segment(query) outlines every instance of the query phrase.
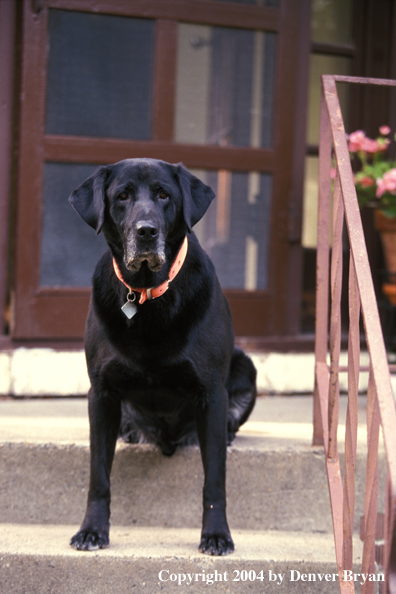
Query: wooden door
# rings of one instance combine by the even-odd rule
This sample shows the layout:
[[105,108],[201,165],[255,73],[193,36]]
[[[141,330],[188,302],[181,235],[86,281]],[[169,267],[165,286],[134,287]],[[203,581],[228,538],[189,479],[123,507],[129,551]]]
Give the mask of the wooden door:
[[17,217],[12,335],[17,339],[46,339],[79,340],[83,335],[93,268],[105,247],[103,239],[80,221],[67,203],[68,194],[99,165],[135,157],[148,157],[183,163],[215,188],[217,199],[197,228],[197,234],[213,259],[232,310],[237,336],[285,335],[297,331],[300,300],[300,229],[302,178],[304,154],[306,74],[309,45],[309,0],[278,0],[230,2],[219,0],[98,0],[93,7],[91,0],[44,0],[39,3],[24,0]]

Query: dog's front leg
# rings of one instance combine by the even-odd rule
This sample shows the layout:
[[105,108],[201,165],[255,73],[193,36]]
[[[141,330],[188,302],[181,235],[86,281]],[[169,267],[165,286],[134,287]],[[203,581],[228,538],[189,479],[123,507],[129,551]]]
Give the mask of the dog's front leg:
[[109,546],[110,491],[110,475],[121,418],[121,406],[119,400],[106,395],[101,395],[97,397],[91,388],[89,396],[90,444],[91,465],[90,470],[90,483],[86,513],[80,529],[72,538],[70,545],[79,550],[95,550]]
[[230,553],[234,550],[234,546],[226,518],[226,491],[225,487],[226,473],[227,423],[228,394],[222,385],[213,398],[213,394],[204,402],[198,404],[196,408],[196,421],[205,477],[203,492],[203,521],[201,539],[199,550],[204,553],[212,555],[225,555]]

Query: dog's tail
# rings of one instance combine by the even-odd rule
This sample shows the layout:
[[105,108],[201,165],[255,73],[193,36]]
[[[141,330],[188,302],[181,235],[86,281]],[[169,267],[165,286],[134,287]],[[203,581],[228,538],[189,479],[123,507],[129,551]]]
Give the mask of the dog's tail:
[[229,374],[226,386],[229,396],[228,425],[228,444],[232,443],[236,433],[241,425],[247,420],[254,407],[257,393],[256,384],[256,378],[257,372],[251,359],[239,348],[235,346],[231,361]]

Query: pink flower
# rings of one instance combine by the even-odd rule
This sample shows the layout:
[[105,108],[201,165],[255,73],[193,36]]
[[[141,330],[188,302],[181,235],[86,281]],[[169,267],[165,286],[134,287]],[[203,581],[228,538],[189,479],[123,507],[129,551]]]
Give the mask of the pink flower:
[[366,139],[365,133],[363,131],[359,130],[354,132],[349,135],[349,141],[348,148],[350,152],[356,152],[364,149],[361,147]]
[[373,154],[381,150],[382,150],[377,140],[373,140],[367,137],[365,137],[362,142],[361,149],[359,149],[368,153],[372,153]]
[[380,127],[379,130],[381,134],[381,135],[385,136],[389,134],[391,131],[390,127],[386,125],[384,125]]
[[[373,154],[386,151],[387,148],[390,143],[390,139],[380,138],[373,140],[366,136],[364,131],[359,130],[354,132],[349,135],[349,143],[348,148],[350,152],[363,152]],[[380,130],[389,131],[390,133],[390,129],[386,126],[383,126]]]
[[394,168],[384,174],[382,178],[377,178],[377,185],[376,198],[382,198],[383,194],[387,192],[391,194],[396,195],[396,168]]

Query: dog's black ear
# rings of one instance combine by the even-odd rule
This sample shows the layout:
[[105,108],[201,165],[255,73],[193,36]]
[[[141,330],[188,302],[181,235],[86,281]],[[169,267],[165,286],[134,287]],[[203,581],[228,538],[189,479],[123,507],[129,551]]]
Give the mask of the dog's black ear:
[[183,210],[184,218],[189,230],[202,218],[215,196],[214,191],[200,180],[188,171],[183,165],[180,164],[176,166],[177,172],[177,178],[181,189],[183,200]]
[[108,174],[108,168],[104,166],[99,168],[76,189],[69,197],[69,202],[85,222],[96,230],[97,235],[100,231],[104,222],[105,202],[105,184]]

